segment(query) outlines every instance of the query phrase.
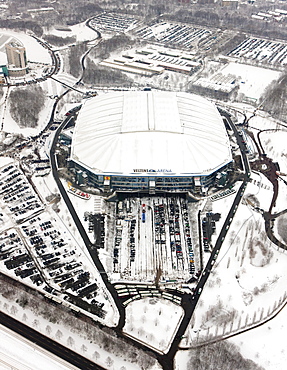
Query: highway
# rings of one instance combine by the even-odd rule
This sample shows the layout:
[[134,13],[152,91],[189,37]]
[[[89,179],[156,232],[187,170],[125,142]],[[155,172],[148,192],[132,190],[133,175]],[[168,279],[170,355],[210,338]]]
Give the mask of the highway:
[[0,311],[0,323],[5,326],[27,339],[39,346],[59,357],[80,369],[91,370],[100,370],[104,369],[86,358],[76,353],[56,342],[25,325]]
[[30,341],[6,327],[0,324],[0,335],[1,339],[0,354],[0,366],[1,370],[7,369],[20,370],[41,370],[44,368],[51,368],[59,370],[78,370],[78,367],[73,365],[59,357]]

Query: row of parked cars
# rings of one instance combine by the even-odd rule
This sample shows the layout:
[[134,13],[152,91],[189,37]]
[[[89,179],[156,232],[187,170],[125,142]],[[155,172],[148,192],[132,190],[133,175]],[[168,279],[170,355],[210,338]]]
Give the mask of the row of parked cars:
[[[0,267],[5,268],[21,279],[27,279],[51,293],[55,289],[69,292],[87,300],[94,300],[97,294],[97,285],[92,281],[93,277],[80,260],[75,250],[75,245],[62,229],[57,226],[56,220],[44,208],[43,204],[27,179],[15,163],[4,166],[0,171],[0,205],[2,206],[1,219],[7,221],[6,225],[2,225],[3,231],[0,235]],[[18,229],[10,228],[6,229],[9,222],[18,224]]]
[[32,282],[39,286],[43,284],[43,280],[37,269],[35,264],[33,260],[24,245],[18,233],[15,229],[10,229],[9,233],[4,233],[0,238],[0,261],[3,261],[5,266],[9,270],[14,270],[15,275],[21,278],[21,279],[29,277]]
[[276,65],[285,65],[287,62],[287,45],[283,43],[276,41],[271,41],[263,39],[255,38],[248,38],[231,50],[227,55],[239,58],[245,58],[251,60],[268,64]]
[[210,252],[211,244],[211,238],[215,231],[216,227],[215,221],[216,219],[217,221],[220,216],[219,214],[214,214],[210,212],[207,212],[205,217],[202,218],[202,228],[203,242],[204,252]]
[[24,175],[16,166],[11,164],[3,169],[0,175],[0,196],[2,196],[2,202],[3,206],[7,208],[13,219],[17,223],[19,223],[26,218],[30,216],[35,212],[43,209],[42,204]]
[[101,13],[96,16],[90,21],[90,25],[96,29],[102,29],[106,31],[113,32],[120,32],[118,33],[126,32],[127,29],[129,29],[134,26],[137,22],[137,21],[134,17],[122,14],[118,14],[114,13],[113,14],[105,13]]
[[176,249],[176,253],[178,258],[183,259],[184,257],[183,266],[184,268],[184,261],[187,261],[188,267],[190,274],[194,274],[195,270],[194,257],[194,253],[192,243],[191,230],[189,216],[188,214],[187,203],[182,199],[173,198],[175,199],[170,199],[168,203],[169,205],[168,212],[169,210],[169,227],[170,241],[172,250]]
[[[150,26],[144,26],[137,30],[136,35],[146,40],[153,39],[156,33],[156,39],[157,41],[168,45],[173,44],[179,47],[187,48],[193,46],[195,41],[199,42],[203,42],[205,40],[211,39],[215,40],[216,38],[209,30],[197,27],[187,26],[189,25],[183,25],[172,23],[161,22]],[[161,27],[165,29],[165,31],[160,33],[154,31],[155,28],[159,28]]]
[[52,285],[60,287],[64,291],[70,289],[75,292],[89,284],[90,280],[90,273],[83,269],[82,262],[78,260],[76,253],[71,244],[67,242],[62,234],[57,228],[52,220],[45,217],[45,214],[33,218],[26,222],[21,227],[27,239],[30,252],[33,258],[37,260],[37,264],[46,281],[49,281]]
[[[191,225],[187,202],[186,200],[179,197],[169,197],[167,198],[154,196],[146,198],[130,198],[119,202],[117,209],[113,247],[113,272],[133,273],[145,274],[144,268],[152,269],[155,263],[154,256],[159,260],[164,272],[168,276],[175,276],[179,273],[187,278],[195,273],[195,257],[193,247]],[[138,250],[138,246],[141,247],[147,243],[145,251]],[[142,214],[147,215],[143,223]],[[140,262],[133,265],[130,264],[136,260]],[[137,210],[137,212],[131,212],[131,209]],[[147,259],[141,262],[141,258]]]

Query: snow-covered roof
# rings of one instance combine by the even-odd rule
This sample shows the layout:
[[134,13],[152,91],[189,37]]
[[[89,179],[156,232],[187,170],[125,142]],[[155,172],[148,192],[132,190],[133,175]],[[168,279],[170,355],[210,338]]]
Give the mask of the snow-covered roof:
[[86,101],[83,105],[79,113],[73,137],[71,153],[71,159],[96,173],[111,174],[138,175],[152,171],[154,175],[193,175],[208,174],[230,162],[232,157],[228,138],[223,121],[214,104],[197,95],[179,92],[137,91],[122,91],[103,94]]

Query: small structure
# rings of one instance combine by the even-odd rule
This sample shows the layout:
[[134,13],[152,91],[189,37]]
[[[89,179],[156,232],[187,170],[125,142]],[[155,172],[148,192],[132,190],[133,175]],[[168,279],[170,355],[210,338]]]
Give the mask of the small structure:
[[8,75],[8,70],[6,65],[0,65],[0,84],[4,83],[6,82],[6,78]]

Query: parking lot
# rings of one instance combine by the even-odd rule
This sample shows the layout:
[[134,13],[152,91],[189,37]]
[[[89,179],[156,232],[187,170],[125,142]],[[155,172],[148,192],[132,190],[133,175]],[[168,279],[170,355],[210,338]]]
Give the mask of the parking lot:
[[8,272],[27,284],[37,286],[49,293],[55,291],[65,293],[67,301],[72,295],[92,305],[99,316],[104,317],[102,290],[95,281],[95,277],[82,254],[75,242],[67,232],[47,210],[45,205],[16,163],[11,163],[0,169],[0,266],[2,270]]
[[184,48],[198,48],[205,51],[210,49],[215,42],[216,44],[221,34],[219,31],[211,31],[203,28],[186,25],[165,22],[161,22],[139,28],[136,32],[137,36],[145,40],[159,42],[167,46],[173,45],[175,47]]
[[229,56],[239,58],[245,61],[253,61],[259,63],[270,65],[276,67],[283,67],[287,62],[287,44],[280,42],[272,41],[263,39],[255,38],[248,38],[238,45],[227,54]]
[[113,272],[118,273],[124,278],[135,278],[138,280],[153,281],[157,272],[160,276],[161,281],[169,281],[174,279],[185,280],[189,280],[194,273],[198,265],[194,250],[194,246],[197,242],[198,236],[194,234],[194,230],[198,229],[196,224],[191,227],[191,222],[188,203],[185,199],[178,197],[171,197],[167,198],[154,196],[156,197],[130,198],[118,202],[112,255],[113,261]]
[[17,167],[11,164],[1,170],[0,171],[0,203],[2,207],[6,212],[6,213],[12,220],[14,222],[18,224],[35,213],[37,213],[43,210],[43,206],[38,196],[34,191],[32,187],[22,173]]
[[117,14],[101,13],[93,18],[90,22],[90,25],[94,28],[101,31],[110,32],[125,32],[135,27],[138,22],[135,18],[127,15],[121,14]]

